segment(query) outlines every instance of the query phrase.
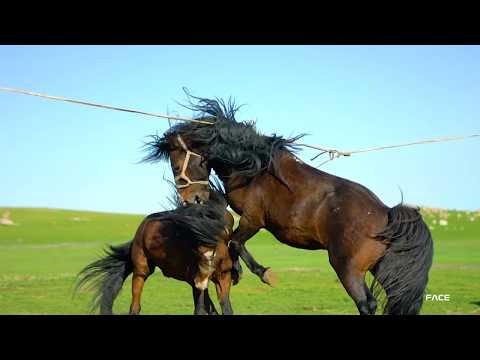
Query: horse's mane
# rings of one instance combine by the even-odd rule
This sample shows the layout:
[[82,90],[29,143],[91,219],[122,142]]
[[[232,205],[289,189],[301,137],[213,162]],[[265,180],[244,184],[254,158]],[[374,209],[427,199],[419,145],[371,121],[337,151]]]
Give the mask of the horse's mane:
[[[277,154],[282,151],[291,152],[297,150],[294,142],[305,135],[303,134],[288,139],[275,134],[268,136],[260,134],[256,129],[254,121],[236,121],[235,115],[239,108],[231,98],[226,102],[220,98],[211,99],[196,97],[191,95],[187,92],[189,104],[183,106],[198,113],[195,119],[213,122],[212,125],[193,123],[183,123],[173,126],[161,136],[152,135],[151,140],[145,144],[145,150],[149,152],[142,162],[154,162],[168,159],[170,150],[168,140],[170,136],[178,134],[190,140],[195,148],[200,150],[201,154],[207,159],[212,166],[218,165],[232,169],[231,176],[239,175],[249,177],[253,177],[265,170],[269,169]],[[195,104],[192,99],[196,100]]]
[[154,214],[148,216],[148,219],[168,220],[172,222],[177,226],[179,231],[186,240],[191,241],[194,246],[201,244],[208,246],[216,246],[219,237],[225,229],[226,223],[224,217],[225,213],[228,211],[224,191],[217,185],[211,183],[209,200],[204,204],[193,204],[182,206],[179,196],[175,191],[169,200],[176,209]]

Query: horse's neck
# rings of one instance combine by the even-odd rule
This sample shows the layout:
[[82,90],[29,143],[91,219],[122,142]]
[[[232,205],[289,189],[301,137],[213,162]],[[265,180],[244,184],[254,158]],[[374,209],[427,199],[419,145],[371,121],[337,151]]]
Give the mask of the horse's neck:
[[[298,184],[304,186],[306,178],[316,177],[319,175],[323,175],[330,176],[328,174],[318,170],[305,163],[290,152],[284,151],[277,155],[273,164],[272,175],[278,179],[284,185],[290,190],[293,191]],[[317,181],[321,181],[321,178],[317,178]]]
[[354,189],[355,192],[370,199],[373,203],[377,203],[382,207],[386,206],[373,192],[364,186],[351,180],[334,175],[320,170],[305,163],[290,153],[284,153],[279,158],[277,164],[277,176],[284,178],[289,185],[291,190],[294,191],[296,184],[303,188],[310,187],[313,189],[330,192],[339,184],[343,184],[343,188],[347,187],[350,189]]
[[[309,188],[312,191],[320,191],[324,188],[327,190],[332,181],[335,177],[310,166],[299,159],[291,153],[283,150],[281,153],[276,154],[272,167],[268,171],[264,171],[252,178],[246,178],[242,176],[229,177],[220,172],[215,169],[215,171],[220,177],[226,190],[228,203],[235,212],[241,216],[247,211],[254,213],[248,216],[259,216],[263,218],[264,214],[263,211],[270,212],[272,207],[289,209],[300,196],[300,202],[308,200],[303,198],[305,187]],[[257,195],[261,193],[261,200]]]
[[221,181],[223,182],[227,194],[232,191],[240,189],[244,187],[248,184],[250,180],[243,176],[219,176]]
[[[285,151],[278,154],[273,163],[269,173],[274,176],[288,187],[291,187],[290,183],[293,182],[298,181],[298,176],[305,171],[309,171],[311,169],[316,170],[296,157],[291,153]],[[231,169],[219,168],[213,168],[223,183],[227,192],[239,189],[249,184],[252,179],[244,176],[230,176],[231,172]],[[257,175],[261,177],[264,173]]]

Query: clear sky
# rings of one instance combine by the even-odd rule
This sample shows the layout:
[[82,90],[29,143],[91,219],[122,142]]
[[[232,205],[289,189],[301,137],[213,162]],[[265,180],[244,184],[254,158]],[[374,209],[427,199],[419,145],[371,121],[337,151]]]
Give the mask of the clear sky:
[[[346,150],[408,142],[429,138],[480,133],[480,46],[0,46],[0,86],[21,88],[44,93],[155,112],[192,116],[191,112],[176,104],[186,99],[181,87],[188,87],[193,94],[204,97],[233,97],[244,106],[238,113],[237,119],[257,119],[257,128],[264,134],[276,133],[288,136],[303,132],[310,133],[303,142]],[[134,213],[144,214],[160,210],[169,189],[162,177],[173,179],[168,164],[135,164],[143,155],[140,148],[147,135],[164,132],[169,127],[166,120],[42,99],[35,97],[0,92],[0,206],[45,207]],[[390,207],[399,202],[401,187],[405,202],[415,205],[475,210],[480,208],[480,174],[478,158],[480,143],[478,139],[417,146],[356,155],[328,163],[321,170],[359,182],[372,190]],[[307,162],[316,152],[302,150],[300,157]]]

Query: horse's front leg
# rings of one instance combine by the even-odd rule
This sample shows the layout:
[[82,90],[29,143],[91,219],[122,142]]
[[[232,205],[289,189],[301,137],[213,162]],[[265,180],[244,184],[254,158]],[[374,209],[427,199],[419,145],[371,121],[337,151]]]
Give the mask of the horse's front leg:
[[192,286],[193,292],[194,305],[195,305],[194,315],[208,315],[208,312],[205,303],[205,290],[202,290],[198,289],[194,286]]
[[233,311],[230,299],[231,274],[232,272],[228,271],[220,274],[220,276],[214,281],[216,286],[217,295],[219,302],[221,306],[223,316],[224,315],[233,315]]
[[235,262],[238,262],[238,255],[241,257],[251,272],[255,274],[265,283],[271,286],[275,285],[276,280],[274,275],[270,268],[266,268],[257,262],[256,261],[246,248],[245,243],[259,231],[260,226],[256,225],[251,221],[247,220],[246,216],[242,216],[239,225],[232,235],[230,246],[233,250],[231,253],[234,263],[233,268],[237,269]]
[[208,288],[206,289],[205,290],[205,307],[209,315],[219,315],[210,297],[208,292]]

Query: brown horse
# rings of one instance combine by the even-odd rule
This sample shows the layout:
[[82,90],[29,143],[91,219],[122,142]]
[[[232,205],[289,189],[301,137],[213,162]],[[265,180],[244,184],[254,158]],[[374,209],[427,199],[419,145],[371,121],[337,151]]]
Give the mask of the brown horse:
[[[327,249],[330,263],[361,314],[375,314],[378,296],[383,288],[387,297],[383,312],[390,314],[418,314],[422,305],[433,255],[433,244],[431,235],[418,210],[401,204],[390,209],[367,188],[354,182],[323,172],[304,163],[294,155],[295,142],[300,136],[289,139],[278,136],[265,136],[258,133],[253,122],[237,122],[233,116],[238,109],[233,103],[195,97],[197,104],[190,103],[189,108],[200,113],[197,119],[211,121],[212,125],[192,123],[175,125],[161,137],[156,136],[146,145],[150,152],[143,160],[150,162],[170,158],[180,195],[188,204],[192,198],[205,197],[206,186],[196,182],[197,189],[178,183],[180,169],[197,180],[207,180],[210,169],[214,170],[224,184],[229,205],[241,216],[240,222],[232,237],[231,249],[236,272],[232,272],[236,283],[241,272],[238,255],[242,258],[250,270],[266,283],[271,284],[272,274],[270,270],[257,263],[245,247],[245,242],[263,228],[267,229],[281,242],[293,247],[310,250]],[[370,290],[365,281],[366,271],[372,272],[374,279]],[[195,162],[188,158],[188,152],[196,153]]]
[[113,304],[126,278],[133,272],[130,314],[140,314],[140,300],[145,281],[158,266],[165,276],[186,282],[192,286],[195,309],[194,314],[218,314],[208,294],[208,283],[210,279],[215,285],[223,315],[233,314],[229,297],[232,262],[228,250],[228,246],[233,226],[233,217],[226,209],[227,205],[223,194],[213,189],[210,194],[210,200],[203,204],[194,204],[184,207],[180,206],[175,210],[151,214],[144,219],[138,228],[133,240],[118,246],[111,246],[105,257],[86,266],[79,274],[76,290],[92,284],[96,291],[94,296],[92,310],[100,308],[100,314],[112,314]]

